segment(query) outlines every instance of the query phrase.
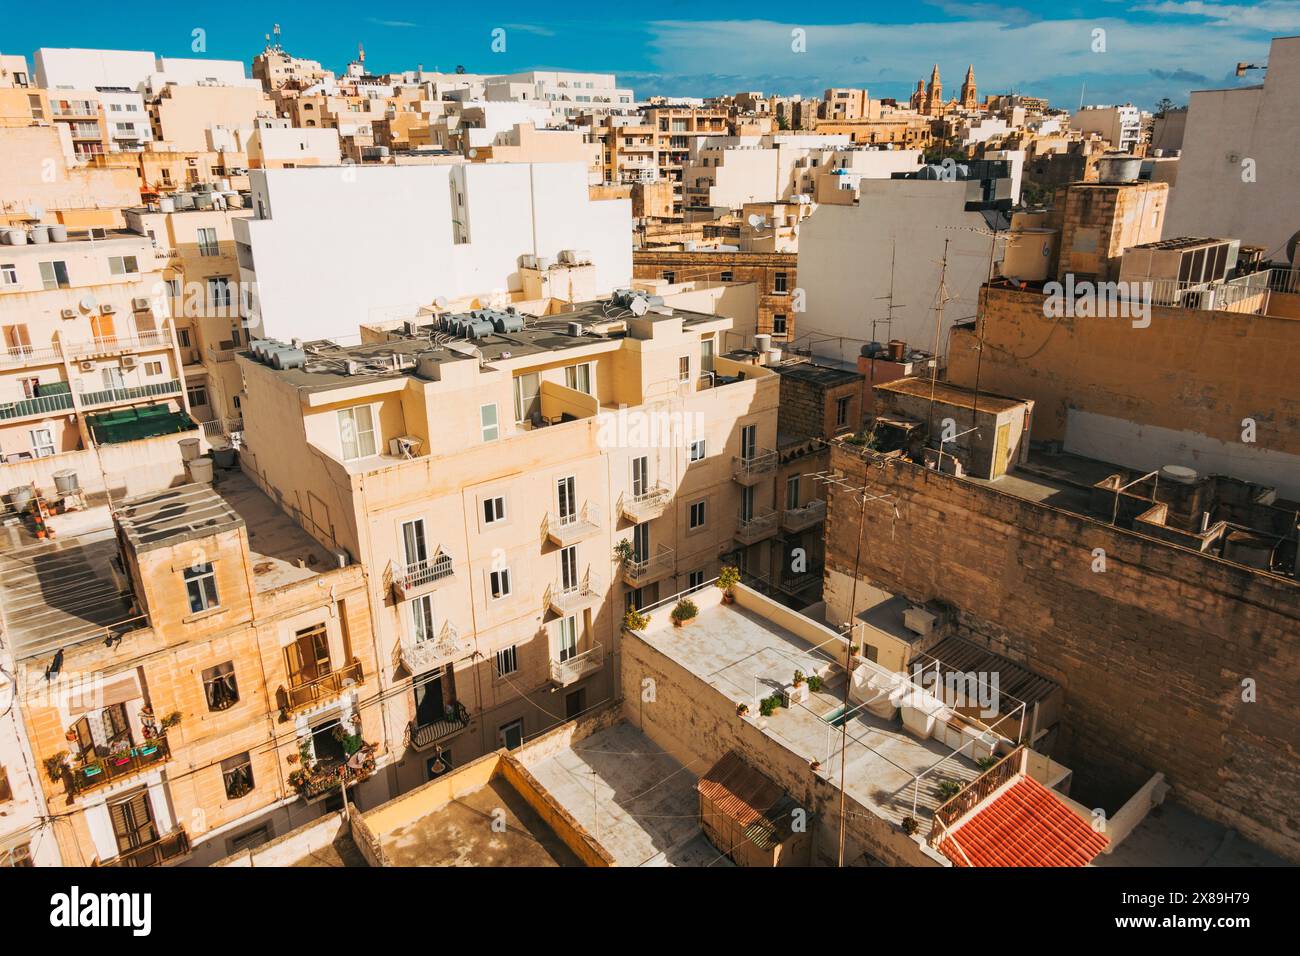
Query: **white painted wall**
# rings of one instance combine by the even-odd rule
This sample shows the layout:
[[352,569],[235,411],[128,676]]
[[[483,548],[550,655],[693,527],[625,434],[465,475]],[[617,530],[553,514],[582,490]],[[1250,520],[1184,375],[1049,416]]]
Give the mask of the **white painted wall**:
[[[590,250],[600,294],[631,284],[631,201],[588,199],[586,166],[580,163],[526,164],[485,164],[309,168],[250,171],[254,211],[261,202],[267,218],[237,221],[235,237],[250,244],[255,272],[241,271],[244,282],[255,278],[261,334],[283,339],[354,338],[361,323],[409,316],[435,299],[520,289],[519,256],[526,254],[554,256],[564,249]],[[459,217],[469,232],[469,243],[453,242],[452,178],[465,198],[466,212]]]
[[[1300,151],[1300,36],[1273,39],[1263,87],[1195,92],[1191,94],[1178,170],[1177,188],[1170,202],[1163,233],[1166,238],[1186,236],[1223,236],[1262,246],[1277,259],[1283,259],[1285,243],[1300,229],[1300,189],[1296,188],[1294,162]],[[1244,179],[1244,160],[1253,160],[1254,182]]]
[[242,61],[192,58],[157,58],[153,52],[75,48],[40,48],[33,55],[38,85],[49,88],[88,89],[104,86],[126,87],[138,90],[158,90],[169,81],[184,85],[193,85],[214,79],[221,84],[260,87],[260,82],[248,78]]
[[1293,499],[1300,497],[1300,456],[1271,450],[1259,444],[1227,443],[1189,429],[1178,431],[1072,409],[1067,412],[1065,451],[1146,471],[1173,464],[1191,467],[1203,475],[1220,474],[1275,487],[1281,497]]
[[44,771],[36,762],[30,748],[16,700],[16,684],[12,677],[16,672],[12,659],[0,648],[0,767],[5,768],[13,799],[6,803],[0,816],[0,850],[7,850],[25,843],[36,866],[60,866],[60,854],[52,826],[41,824],[41,820],[49,816],[39,778]]
[[[810,343],[814,357],[855,362],[862,345],[873,339],[872,319],[880,319],[873,336],[884,342],[889,337],[905,339],[913,348],[934,349],[937,299],[945,240],[949,240],[946,279],[947,297],[939,340],[939,353],[946,353],[949,329],[955,322],[975,315],[979,287],[987,278],[990,243],[984,218],[978,212],[965,212],[967,182],[862,179],[860,203],[850,206],[823,204],[801,224],[798,266],[798,285],[806,291],[806,312],[798,317],[799,340]],[[896,249],[892,332],[884,321],[890,289],[891,257]]]

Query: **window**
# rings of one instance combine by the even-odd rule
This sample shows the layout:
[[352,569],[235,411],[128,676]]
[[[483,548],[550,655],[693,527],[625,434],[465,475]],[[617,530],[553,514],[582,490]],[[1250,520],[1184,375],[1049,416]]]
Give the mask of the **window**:
[[496,652],[496,663],[497,675],[502,676],[512,674],[516,672],[518,668],[517,653],[517,646],[513,645]]
[[721,273],[721,281],[726,283],[733,282],[733,270],[723,270]]
[[685,383],[689,382],[691,378],[690,367],[690,356],[681,356],[679,359],[679,382]]
[[662,271],[662,278],[669,284],[675,284],[675,272],[670,270]]
[[569,616],[560,620],[558,627],[558,653],[560,662],[565,662],[577,656],[577,638],[578,632],[576,616]]
[[368,457],[377,454],[373,409],[369,406],[358,406],[337,411],[343,459],[347,461]]
[[432,595],[425,594],[411,602],[411,636],[416,643],[434,639],[434,617],[432,601]]
[[5,286],[13,286],[18,284],[18,278],[15,264],[0,264],[0,282]]
[[296,688],[312,683],[328,675],[332,669],[326,626],[322,623],[296,632],[295,641],[284,648],[285,661],[291,687]]
[[270,841],[273,835],[273,831],[270,824],[265,824],[231,839],[227,842],[228,852],[232,854],[244,849],[255,847]]
[[772,330],[774,335],[787,335],[787,316],[784,314],[775,314],[773,317],[773,328]]
[[701,569],[689,573],[688,578],[688,589],[694,589],[702,587],[705,582],[705,571]]
[[523,744],[523,722],[521,718],[499,727],[499,737],[502,744],[506,749],[515,749]]
[[778,272],[774,274],[774,293],[786,293],[788,290],[788,274],[784,272]]
[[490,592],[492,600],[498,600],[509,596],[511,592],[510,570],[506,567],[498,570],[491,570],[489,577]]
[[209,306],[214,309],[229,309],[232,301],[229,277],[223,276],[214,276],[207,279],[207,289]]
[[108,259],[111,275],[119,275],[138,274],[138,264],[136,256],[113,256]]
[[689,513],[689,529],[696,529],[704,527],[706,519],[706,501],[703,500],[691,503]]
[[583,392],[589,395],[592,394],[592,368],[591,363],[582,363],[565,368],[566,383],[567,387]]
[[177,298],[182,295],[182,286],[180,278],[168,278],[163,280],[167,290],[168,297]]
[[39,263],[40,270],[44,289],[48,290],[62,288],[69,288],[70,284],[66,262],[60,260]]
[[54,442],[53,431],[52,427],[41,427],[30,430],[31,446],[34,457],[39,458],[54,456],[57,450]]
[[209,711],[222,711],[234,705],[239,699],[237,683],[232,662],[228,661],[202,671],[205,697]]
[[193,614],[217,608],[219,603],[213,567],[211,563],[203,563],[187,569],[183,573],[189,600],[190,609]]
[[221,769],[227,798],[232,800],[241,798],[251,792],[253,788],[253,777],[250,754],[246,752],[221,761]]
[[851,399],[849,395],[837,399],[836,404],[836,423],[837,427],[842,427],[848,424],[849,411]]
[[689,461],[694,462],[702,460],[707,456],[707,447],[706,440],[702,439],[691,443],[689,454]]
[[701,339],[701,370],[704,372],[714,372],[714,353],[715,343],[713,338]]
[[148,361],[144,366],[146,375],[151,376],[157,376],[162,374],[163,368],[162,363],[158,361]]
[[499,434],[497,408],[496,404],[487,404],[480,407],[481,430],[483,441],[488,442],[498,440]]
[[525,373],[514,378],[514,397],[516,422],[522,422],[530,420],[536,415],[540,414],[540,377],[538,373]]
[[[176,330],[176,334],[178,343],[182,348],[187,348],[191,347],[191,341],[190,330],[187,328],[181,328]],[[207,404],[205,402],[201,404]]]
[[206,257],[214,257],[219,255],[219,245],[216,234],[215,228],[201,228],[197,230],[197,240],[199,255]]
[[787,478],[786,501],[786,509],[794,509],[799,507],[800,487],[800,475],[793,475]]
[[484,525],[489,525],[504,521],[506,516],[505,500],[503,496],[495,496],[483,500],[484,520]]

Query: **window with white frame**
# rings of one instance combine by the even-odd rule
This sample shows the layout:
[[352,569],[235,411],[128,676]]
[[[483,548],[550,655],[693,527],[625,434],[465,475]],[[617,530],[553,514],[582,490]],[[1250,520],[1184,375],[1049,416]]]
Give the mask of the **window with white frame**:
[[589,395],[592,394],[592,363],[588,362],[565,367],[565,375],[567,387],[583,392]]
[[208,278],[207,283],[208,298],[209,306],[214,309],[227,309],[231,307],[232,298],[229,278],[224,276],[214,276]]
[[183,577],[186,586],[190,609],[193,614],[219,607],[219,603],[214,570],[211,563],[202,563],[184,570]]
[[139,270],[136,256],[113,256],[108,259],[111,275],[121,275],[138,274]]
[[511,593],[511,577],[509,568],[494,569],[489,572],[489,590],[492,601],[507,598]]
[[0,282],[5,286],[14,286],[18,284],[18,277],[16,267],[12,262],[7,264],[0,264]]
[[707,456],[707,447],[705,438],[690,443],[689,461],[694,462],[702,460]]
[[499,437],[498,411],[496,404],[486,404],[481,406],[480,410],[481,430],[483,441],[487,442],[496,441]]
[[151,376],[158,376],[162,374],[163,368],[161,361],[147,361],[144,365],[146,375]]
[[410,602],[411,626],[411,637],[413,641],[418,642],[434,639],[434,613],[431,595],[425,594]]
[[690,504],[689,515],[689,529],[695,529],[704,527],[706,520],[706,500],[701,500]]
[[576,616],[569,616],[559,620],[557,636],[559,659],[562,663],[577,656],[577,649],[578,629]]
[[34,457],[40,458],[53,456],[56,452],[52,427],[41,427],[30,430],[31,446]]
[[214,257],[219,255],[219,246],[215,228],[201,228],[197,230],[197,242],[199,255],[205,257]]
[[691,377],[690,366],[690,356],[681,356],[679,359],[679,381],[683,383],[689,382]]
[[48,290],[71,287],[66,261],[52,261],[40,262],[39,267],[42,278],[43,289]]
[[483,499],[483,519],[485,525],[491,525],[505,521],[506,515],[505,496],[494,496]]
[[377,455],[377,448],[373,410],[371,406],[364,405],[340,410],[337,412],[343,460],[348,461]]
[[518,661],[517,646],[512,645],[496,652],[496,671],[499,676],[503,676],[515,673],[518,669]]

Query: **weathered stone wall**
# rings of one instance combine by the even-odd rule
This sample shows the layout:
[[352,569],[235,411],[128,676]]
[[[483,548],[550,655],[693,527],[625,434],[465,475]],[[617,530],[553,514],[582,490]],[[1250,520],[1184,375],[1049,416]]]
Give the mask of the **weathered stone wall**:
[[[869,507],[860,569],[863,578],[919,601],[936,600],[952,605],[955,632],[1059,682],[1066,693],[1061,735],[1052,756],[1075,770],[1074,797],[1113,812],[1156,771],[1164,772],[1178,801],[1291,859],[1300,861],[1300,825],[1294,809],[1300,777],[1300,585],[962,480],[903,462],[869,463],[840,444],[832,448],[832,466],[876,493],[898,496]],[[826,597],[829,620],[846,620],[858,527],[857,505],[831,488],[828,520]],[[1257,701],[1243,702],[1243,680],[1257,684]],[[1093,572],[1095,548],[1105,549],[1106,571]]]
[[[654,250],[635,250],[633,254],[633,277],[637,279],[660,279],[665,271],[673,272],[676,282],[694,280],[719,282],[722,271],[731,271],[733,283],[756,283],[759,293],[757,330],[735,330],[772,334],[775,315],[785,315],[787,336],[775,342],[778,346],[785,341],[795,341],[797,320],[793,305],[793,291],[797,286],[797,255],[793,253],[697,252]],[[720,345],[723,350],[753,343],[736,341],[735,336],[726,335]],[[776,275],[779,271],[786,274],[786,292],[776,292]]]

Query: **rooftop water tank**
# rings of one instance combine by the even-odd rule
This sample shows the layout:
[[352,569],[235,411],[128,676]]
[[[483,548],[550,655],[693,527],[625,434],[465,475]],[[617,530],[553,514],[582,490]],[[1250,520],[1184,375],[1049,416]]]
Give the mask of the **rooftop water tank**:
[[195,208],[195,201],[193,193],[179,192],[174,195],[174,202],[177,210],[191,210]]
[[280,349],[272,356],[272,365],[279,370],[302,368],[305,363],[305,352],[300,348],[289,347]]
[[160,212],[165,213],[170,213],[174,212],[176,207],[175,200],[169,196],[160,197],[159,206]]
[[57,493],[62,496],[68,496],[77,493],[79,489],[79,482],[76,470],[66,469],[55,472],[52,476],[54,480]]
[[68,231],[66,226],[61,224],[53,224],[48,227],[49,237],[52,242],[60,243],[68,241]]
[[1098,162],[1098,182],[1104,184],[1113,184],[1133,182],[1139,179],[1142,158],[1124,154],[1116,155],[1104,155]]
[[1161,468],[1159,474],[1160,478],[1174,483],[1188,485],[1195,484],[1199,477],[1197,472],[1191,468],[1179,465],[1166,465]]
[[518,316],[506,314],[498,314],[493,320],[493,326],[496,332],[501,333],[522,331],[524,327],[524,320]]
[[31,227],[29,234],[30,241],[34,244],[44,244],[49,242],[49,231],[47,226],[41,225]]
[[467,323],[466,336],[472,339],[476,339],[493,333],[494,329],[493,323],[489,319],[481,318]]

